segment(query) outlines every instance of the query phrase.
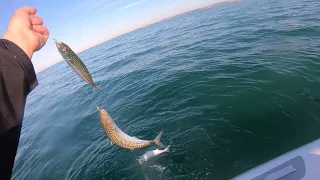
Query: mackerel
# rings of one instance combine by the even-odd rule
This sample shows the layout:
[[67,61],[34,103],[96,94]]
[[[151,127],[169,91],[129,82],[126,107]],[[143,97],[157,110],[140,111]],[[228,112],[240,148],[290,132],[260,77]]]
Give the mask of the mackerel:
[[89,71],[83,62],[73,50],[66,44],[62,42],[56,41],[58,40],[52,39],[55,41],[57,49],[63,58],[70,67],[84,80],[91,85],[96,89],[99,89],[100,87],[96,85],[92,79],[91,75]]
[[121,147],[124,148],[132,150],[142,148],[155,144],[161,147],[163,147],[163,145],[160,141],[161,135],[162,135],[162,131],[160,132],[154,140],[142,140],[132,136],[130,136],[124,132],[118,127],[110,116],[105,110],[98,107],[97,108],[100,113],[100,120],[104,129],[106,134],[109,138],[112,143]]

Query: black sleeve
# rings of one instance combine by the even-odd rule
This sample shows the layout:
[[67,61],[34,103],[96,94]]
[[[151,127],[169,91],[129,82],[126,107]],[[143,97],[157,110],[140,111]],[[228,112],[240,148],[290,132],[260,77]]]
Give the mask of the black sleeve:
[[3,180],[10,179],[19,142],[23,116],[24,116],[24,110],[27,96],[38,84],[34,68],[30,59],[15,43],[0,38],[0,179]]

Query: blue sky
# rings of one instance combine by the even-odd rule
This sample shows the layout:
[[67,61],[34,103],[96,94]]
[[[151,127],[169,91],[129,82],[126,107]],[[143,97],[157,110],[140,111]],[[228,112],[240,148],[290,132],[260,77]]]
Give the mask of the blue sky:
[[[148,24],[179,14],[225,0],[66,0],[47,1],[39,0],[12,0],[12,5],[13,9],[17,9],[25,5],[38,8],[37,15],[41,16],[50,33],[49,39],[46,45],[39,51],[35,53],[32,60],[36,70],[38,72],[62,60],[62,59],[56,48],[52,38],[65,42],[75,51],[79,52],[110,39]],[[0,3],[0,34],[3,35],[12,14],[10,7],[10,0],[2,0]]]

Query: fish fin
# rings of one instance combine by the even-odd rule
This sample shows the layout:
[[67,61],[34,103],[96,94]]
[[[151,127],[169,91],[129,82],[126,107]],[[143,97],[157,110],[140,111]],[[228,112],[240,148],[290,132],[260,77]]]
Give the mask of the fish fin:
[[160,139],[162,135],[163,131],[161,131],[154,140],[154,143],[159,146],[161,147],[165,147],[164,146],[161,142]]
[[168,145],[164,150],[166,151],[164,152],[169,152],[170,146],[172,145]]

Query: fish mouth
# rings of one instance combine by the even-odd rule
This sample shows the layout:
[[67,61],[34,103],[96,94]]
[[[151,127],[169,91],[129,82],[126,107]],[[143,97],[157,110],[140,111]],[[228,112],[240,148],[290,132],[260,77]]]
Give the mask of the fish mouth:
[[104,110],[104,109],[97,106],[97,108],[100,114],[109,115],[107,111]]
[[53,38],[53,39],[56,44],[57,48],[60,48],[62,44],[63,43],[59,41]]
[[54,40],[56,44],[60,44],[62,43],[54,38],[52,39]]

